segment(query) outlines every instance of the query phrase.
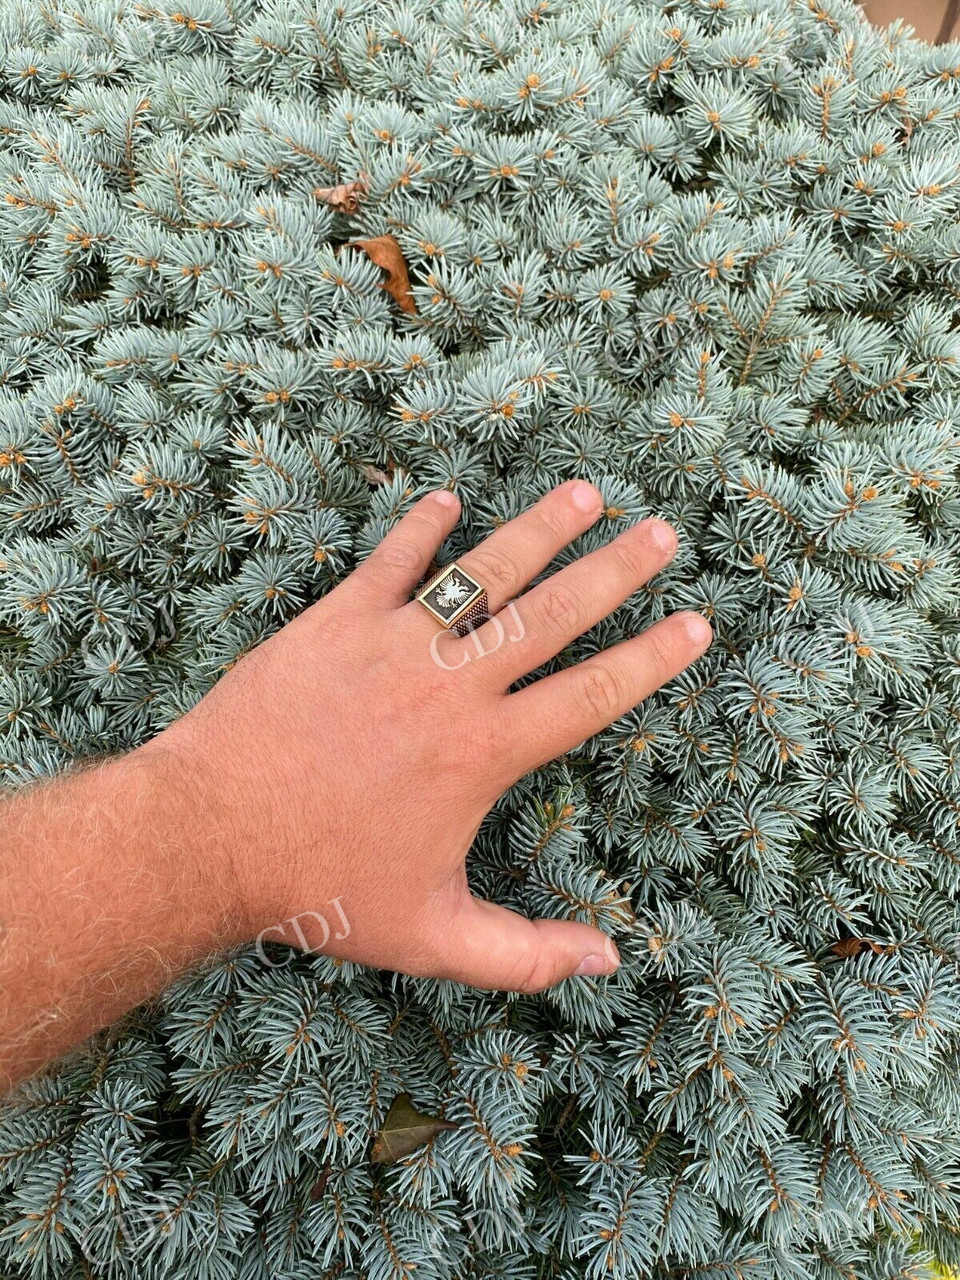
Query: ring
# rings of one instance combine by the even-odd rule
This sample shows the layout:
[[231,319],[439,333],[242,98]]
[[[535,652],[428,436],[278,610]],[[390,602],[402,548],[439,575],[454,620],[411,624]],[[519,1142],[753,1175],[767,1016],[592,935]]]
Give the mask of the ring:
[[443,627],[463,637],[489,620],[487,590],[456,562],[441,570],[431,578],[415,598]]

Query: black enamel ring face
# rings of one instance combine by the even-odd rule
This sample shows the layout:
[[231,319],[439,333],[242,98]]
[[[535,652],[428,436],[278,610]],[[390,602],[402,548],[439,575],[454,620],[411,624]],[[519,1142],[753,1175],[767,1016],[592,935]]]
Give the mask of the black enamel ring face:
[[484,593],[484,588],[456,563],[446,568],[415,597],[445,628],[451,628]]

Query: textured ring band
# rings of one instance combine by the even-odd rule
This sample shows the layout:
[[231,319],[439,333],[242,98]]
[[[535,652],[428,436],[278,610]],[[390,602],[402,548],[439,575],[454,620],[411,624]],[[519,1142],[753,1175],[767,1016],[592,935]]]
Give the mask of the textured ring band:
[[415,598],[443,627],[464,637],[489,619],[487,590],[456,562],[436,573],[418,593]]

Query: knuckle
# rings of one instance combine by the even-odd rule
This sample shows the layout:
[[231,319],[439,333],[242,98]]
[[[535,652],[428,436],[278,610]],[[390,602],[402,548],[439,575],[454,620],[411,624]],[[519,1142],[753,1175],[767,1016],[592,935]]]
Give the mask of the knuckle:
[[530,951],[521,957],[508,975],[504,989],[524,994],[537,994],[551,985],[549,976],[545,974],[539,946],[534,946]]
[[415,543],[402,537],[385,540],[381,547],[380,554],[383,563],[389,567],[417,572],[422,572],[427,568],[428,560],[425,552]]
[[584,700],[597,717],[606,722],[618,716],[624,703],[624,692],[621,679],[612,667],[607,664],[593,663],[585,672],[583,678],[582,696]]
[[522,583],[522,576],[513,558],[501,552],[493,552],[481,548],[471,553],[468,569],[472,573],[476,567],[476,575],[488,588],[494,585],[510,595]]
[[622,567],[632,579],[643,579],[650,575],[652,567],[652,547],[650,541],[644,535],[643,526],[639,525],[626,536],[621,536],[611,544],[611,549]]
[[661,633],[654,629],[646,633],[645,644],[648,664],[659,677],[666,678],[667,673],[674,665],[673,658],[670,647]]
[[552,494],[547,499],[543,500],[536,510],[537,517],[551,540],[562,545],[569,540],[570,513],[571,508],[569,503],[562,503],[552,500]]
[[537,621],[539,626],[564,634],[580,634],[584,627],[585,612],[582,602],[576,593],[563,585],[544,586],[537,611]]

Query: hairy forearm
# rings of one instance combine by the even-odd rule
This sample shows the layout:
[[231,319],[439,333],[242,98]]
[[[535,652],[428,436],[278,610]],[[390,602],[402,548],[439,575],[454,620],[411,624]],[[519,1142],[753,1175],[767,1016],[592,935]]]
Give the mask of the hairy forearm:
[[188,778],[156,743],[123,757],[100,762],[69,775],[25,789],[0,802],[0,1093],[161,989],[169,979],[211,951],[236,940],[220,858],[211,858]]

